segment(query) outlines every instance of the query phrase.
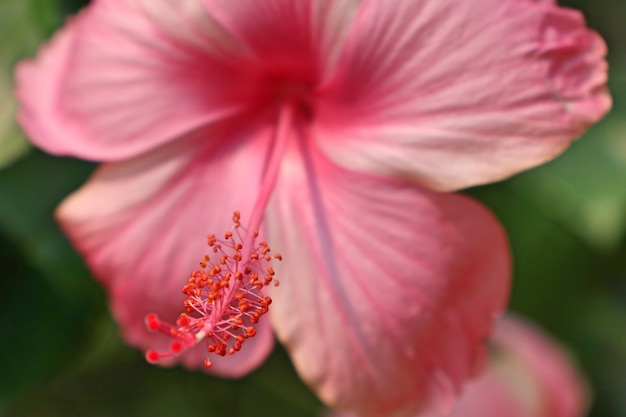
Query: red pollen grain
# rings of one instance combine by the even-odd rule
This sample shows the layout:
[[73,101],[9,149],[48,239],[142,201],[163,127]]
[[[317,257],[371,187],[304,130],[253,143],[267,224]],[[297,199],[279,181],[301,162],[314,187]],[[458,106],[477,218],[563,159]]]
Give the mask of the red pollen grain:
[[146,316],[145,321],[148,330],[153,331],[151,332],[157,331],[160,325],[160,321],[156,315],[154,314],[150,314]]
[[153,364],[157,363],[160,357],[159,354],[156,350],[148,350],[145,355],[146,359],[149,363],[153,363]]

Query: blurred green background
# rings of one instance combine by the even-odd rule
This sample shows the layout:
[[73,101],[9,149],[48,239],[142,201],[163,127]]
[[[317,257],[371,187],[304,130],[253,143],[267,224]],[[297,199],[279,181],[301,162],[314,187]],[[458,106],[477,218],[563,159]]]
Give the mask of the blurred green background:
[[[14,121],[15,105],[12,96],[12,67],[21,58],[32,56],[41,42],[50,36],[66,17],[87,2],[79,0],[0,0],[0,416],[32,417],[81,416],[109,416],[152,417],[178,415],[210,417],[319,416],[323,407],[298,378],[280,345],[262,368],[242,380],[232,381],[177,369],[163,369],[146,364],[142,353],[127,347],[118,337],[116,326],[108,313],[105,296],[52,220],[53,210],[63,197],[81,185],[95,166],[85,162],[48,156],[29,147]],[[504,182],[467,191],[493,209],[508,231],[515,261],[515,277],[511,308],[537,322],[565,345],[590,381],[594,399],[589,417],[626,417],[626,0],[567,0],[559,3],[583,10],[591,26],[602,33],[610,46],[611,86],[615,104],[612,113],[555,161]]]

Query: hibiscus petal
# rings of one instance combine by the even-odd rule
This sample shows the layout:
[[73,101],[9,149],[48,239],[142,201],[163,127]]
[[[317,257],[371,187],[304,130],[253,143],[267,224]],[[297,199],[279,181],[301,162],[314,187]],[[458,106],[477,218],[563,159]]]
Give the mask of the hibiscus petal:
[[[56,213],[60,224],[96,276],[109,292],[112,310],[128,343],[144,349],[168,350],[166,337],[148,332],[144,324],[144,318],[148,312],[155,312],[166,321],[173,322],[183,310],[182,287],[209,249],[206,243],[208,233],[221,234],[231,229],[233,211],[240,210],[243,223],[250,214],[258,190],[271,131],[249,119],[246,124],[252,130],[235,132],[224,128],[201,131],[184,139],[133,160],[103,165],[83,187],[64,201]],[[274,340],[267,320],[261,320],[257,337],[250,340],[236,356],[216,359],[211,371],[228,376],[239,376],[259,365],[271,350]],[[207,354],[201,342],[199,347],[179,358],[187,367],[201,367]]]
[[[585,384],[574,368],[561,348],[542,331],[514,316],[509,315],[502,318],[497,325],[493,340],[493,349],[489,366],[481,376],[467,385],[449,417],[581,417],[586,414],[588,403],[588,396]],[[438,414],[424,417],[442,417]]]
[[204,125],[220,120],[237,113],[255,100],[258,77],[239,46],[221,30],[196,0],[102,0],[92,3],[66,25],[41,52],[36,60],[23,63],[16,70],[18,98],[21,104],[20,122],[35,144],[52,153],[70,155],[92,160],[111,161],[133,157]]
[[[514,372],[509,372],[504,376],[509,380],[508,387],[519,403],[524,403],[526,413],[522,416],[559,417],[581,417],[585,415],[589,404],[589,396],[587,387],[583,379],[561,347],[544,332],[531,324],[513,316],[509,315],[498,324],[494,337],[494,345],[502,351],[510,353],[518,362]],[[530,379],[535,391],[535,403],[530,402],[528,392],[521,392],[515,388],[520,386],[519,381],[524,378]]]
[[483,0],[467,2],[452,0],[401,0],[391,3],[384,0],[364,0],[348,35],[336,76],[328,83],[317,114],[323,133],[318,136],[320,144],[334,161],[350,169],[409,177],[437,190],[453,190],[502,179],[555,157],[590,125],[600,119],[610,108],[611,100],[605,86],[607,78],[606,46],[598,34],[586,28],[583,16],[577,11],[558,7],[551,2],[528,0]]
[[445,409],[450,406],[460,384],[479,369],[484,353],[483,341],[489,333],[493,317],[504,308],[508,296],[510,267],[507,244],[503,231],[490,213],[473,200],[462,196],[435,193],[404,182],[394,182],[345,171],[330,162],[305,141],[300,150],[291,149],[286,157],[266,218],[268,237],[285,258],[278,272],[282,285],[273,291],[272,323],[279,338],[286,346],[301,376],[329,406],[352,409],[367,417],[405,416],[422,408]]
[[[494,351],[491,356],[490,366],[478,379],[469,383],[463,390],[463,394],[447,417],[581,417],[585,415],[588,403],[588,396],[585,384],[560,347],[541,331],[515,317],[508,316],[499,321],[494,338]],[[355,417],[350,413],[330,413],[325,417]],[[422,417],[443,417],[439,414],[418,414]]]
[[269,75],[284,82],[289,81],[310,86],[329,72],[335,62],[350,22],[361,0],[322,0],[314,1],[268,0],[263,1],[253,0],[202,0],[210,13],[257,58]]

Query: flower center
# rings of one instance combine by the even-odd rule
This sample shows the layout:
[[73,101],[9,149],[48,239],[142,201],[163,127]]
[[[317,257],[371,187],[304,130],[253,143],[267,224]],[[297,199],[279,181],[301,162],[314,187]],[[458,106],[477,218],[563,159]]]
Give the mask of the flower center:
[[313,116],[313,110],[312,97],[314,93],[314,83],[305,79],[301,79],[285,76],[270,76],[267,84],[270,90],[269,95],[270,101],[278,102],[281,107],[292,106],[298,118],[305,121],[310,121]]
[[206,255],[200,263],[201,269],[193,271],[182,291],[187,297],[183,304],[186,312],[180,314],[175,325],[162,321],[156,314],[146,315],[146,327],[151,331],[158,331],[173,339],[168,351],[162,352],[150,349],[146,354],[146,359],[152,363],[179,354],[204,340],[206,342],[207,358],[204,363],[205,367],[213,366],[208,354],[212,353],[222,356],[238,352],[246,340],[256,335],[255,326],[263,315],[267,313],[272,300],[261,292],[263,287],[273,283],[277,287],[278,281],[274,279],[275,272],[269,263],[273,260],[281,260],[282,256],[278,254],[271,255],[271,250],[265,241],[257,243],[258,231],[252,231],[251,247],[243,247],[249,233],[241,224],[239,212],[235,212],[233,218],[233,229],[225,233],[223,239],[218,239],[212,234],[208,236],[208,245],[212,254]]

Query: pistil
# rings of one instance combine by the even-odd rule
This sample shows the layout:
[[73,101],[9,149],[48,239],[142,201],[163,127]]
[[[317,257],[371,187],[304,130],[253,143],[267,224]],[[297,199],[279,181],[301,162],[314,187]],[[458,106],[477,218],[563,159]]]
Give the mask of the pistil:
[[250,217],[249,228],[242,226],[240,212],[234,212],[232,229],[219,238],[212,233],[208,237],[209,252],[200,263],[200,268],[192,272],[182,290],[186,297],[183,304],[184,310],[173,325],[163,321],[154,313],[148,314],[145,320],[148,330],[161,333],[173,339],[167,351],[148,350],[145,358],[152,363],[180,354],[204,341],[206,345],[207,358],[204,363],[205,367],[213,366],[209,354],[223,356],[237,353],[246,341],[257,334],[255,326],[263,315],[267,313],[272,302],[271,298],[263,293],[263,288],[271,284],[278,285],[271,262],[283,260],[281,254],[272,254],[267,243],[258,239],[264,212],[277,179],[282,159],[287,147],[294,116],[294,105],[286,104],[280,109],[272,147],[260,186],[258,195]]

